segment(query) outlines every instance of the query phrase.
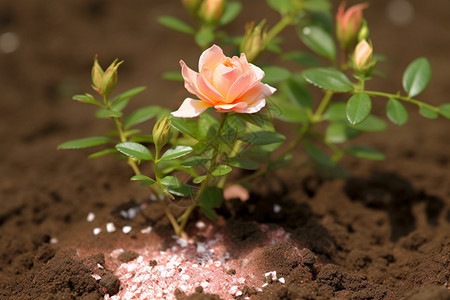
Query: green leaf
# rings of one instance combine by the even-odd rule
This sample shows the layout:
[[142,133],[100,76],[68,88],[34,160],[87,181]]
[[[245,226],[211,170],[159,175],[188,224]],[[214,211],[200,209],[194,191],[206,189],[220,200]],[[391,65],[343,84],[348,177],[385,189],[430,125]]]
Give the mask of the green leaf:
[[140,143],[153,143],[153,139],[152,135],[135,135],[130,138],[130,141]]
[[277,160],[273,161],[270,162],[268,166],[268,170],[272,171],[286,167],[291,162],[292,158],[292,154],[290,153],[287,154]]
[[450,103],[445,103],[447,104],[440,105],[439,108],[439,113],[445,117],[449,119],[450,119]]
[[365,146],[354,146],[346,149],[345,150],[346,153],[353,156],[360,158],[363,158],[373,160],[383,160],[385,159],[385,155],[377,150],[371,147]]
[[312,69],[304,70],[303,74],[304,78],[310,83],[321,88],[329,90],[335,92],[348,92],[353,90],[353,86],[351,81],[347,77],[345,74],[337,70],[330,68],[316,68]]
[[201,175],[203,176],[199,176],[193,179],[193,183],[198,184],[202,182],[206,179],[207,176],[205,175]]
[[239,137],[239,139],[247,143],[253,144],[256,145],[263,145],[275,143],[284,141],[285,137],[279,133],[266,131],[256,131],[254,132],[250,132],[245,134],[241,137]]
[[123,113],[119,111],[116,111],[104,108],[100,108],[102,109],[97,110],[95,115],[96,115],[97,118],[118,118],[122,117]]
[[184,184],[179,185],[181,186],[172,187],[168,188],[169,192],[174,195],[182,197],[186,197],[194,195],[194,191],[192,187],[188,185]]
[[222,204],[223,200],[223,190],[220,188],[213,186],[209,186],[211,187],[206,187],[200,196],[199,201],[199,205],[203,207],[213,208],[218,207]]
[[293,1],[289,0],[267,0],[268,5],[273,9],[277,11],[281,14],[284,15],[294,10],[295,8]]
[[157,115],[161,109],[159,106],[146,106],[148,107],[141,108],[136,110],[129,115],[124,121],[123,125],[125,129],[129,129],[131,127],[149,120]]
[[113,98],[112,103],[112,107],[116,110],[120,111],[125,107],[121,103],[129,100],[136,95],[146,90],[146,86],[139,86],[126,91],[120,94]]
[[355,125],[363,121],[369,116],[372,106],[372,102],[369,96],[363,92],[359,94],[354,94],[348,101],[346,107],[346,115],[348,120],[350,124]]
[[117,150],[114,148],[109,148],[111,149],[107,149],[93,153],[88,156],[88,159],[98,158],[101,157],[111,154],[117,153]]
[[176,146],[176,147],[166,150],[160,159],[161,160],[170,160],[178,158],[188,154],[192,152],[193,150],[193,148],[189,146]]
[[344,102],[336,102],[331,104],[323,115],[324,119],[334,122],[347,120],[346,113],[346,103]]
[[191,26],[180,20],[174,17],[170,16],[162,16],[158,17],[158,22],[163,25],[171,29],[181,32],[189,34],[195,34],[195,29],[191,27]]
[[330,168],[335,166],[335,163],[329,158],[327,154],[325,154],[322,150],[318,148],[308,141],[304,141],[303,143],[306,150],[308,154],[315,162],[326,167],[330,167]]
[[219,124],[218,120],[214,118],[214,117],[207,113],[202,113],[199,117],[198,126],[198,130],[199,134],[203,137],[209,137],[214,136],[216,135]]
[[73,140],[65,142],[61,144],[56,148],[58,149],[78,149],[92,147],[109,143],[113,143],[113,140],[107,137],[99,136],[93,136],[95,137],[91,137]]
[[166,176],[160,180],[160,183],[165,187],[168,189],[173,188],[179,187],[182,185],[181,183],[176,177],[172,176]]
[[139,186],[142,187],[150,186],[151,185],[155,183],[157,182],[150,177],[143,175],[138,174],[140,175],[135,175],[130,178],[130,181],[142,181]]
[[297,104],[302,107],[311,109],[313,105],[312,97],[303,78],[296,78],[292,77],[284,82],[281,86],[282,91],[288,98],[292,103]]
[[321,62],[314,56],[307,53],[302,52],[298,51],[293,51],[281,55],[282,59],[287,60],[289,60],[301,65],[304,66],[316,67],[321,65]]
[[259,164],[251,160],[241,157],[234,157],[229,159],[228,158],[227,162],[229,165],[243,169],[251,170],[255,170],[259,168]]
[[419,113],[423,116],[430,119],[434,119],[438,118],[438,113],[427,106],[423,105],[419,105]]
[[95,99],[91,94],[85,93],[87,94],[81,95],[76,95],[72,97],[72,99],[83,103],[87,103],[96,105],[102,107],[104,107],[104,105],[100,102]]
[[331,3],[327,0],[308,0],[303,3],[305,9],[312,12],[328,12],[331,8]]
[[203,157],[199,156],[193,156],[188,158],[181,163],[181,166],[186,167],[193,167],[205,165],[209,160]]
[[226,165],[219,165],[212,171],[211,175],[216,177],[219,176],[225,175],[232,171],[232,168],[230,166]]
[[183,82],[184,80],[182,76],[181,72],[177,71],[172,71],[170,72],[165,72],[162,74],[162,78],[165,79],[175,81]]
[[431,73],[431,67],[429,62],[426,58],[422,57],[421,58],[415,59],[406,69],[403,75],[403,79],[402,83],[405,90],[408,94],[408,97],[413,97],[417,95],[422,92],[430,81]]
[[210,27],[202,27],[195,35],[195,40],[197,44],[201,46],[206,48],[207,47],[211,44],[215,37],[214,33]]
[[141,144],[133,142],[123,142],[118,144],[114,147],[119,151],[127,156],[140,160],[153,160],[153,158],[152,154],[148,148],[147,148]]
[[242,8],[242,4],[240,2],[234,1],[229,1],[231,2],[227,2],[223,13],[219,22],[220,25],[225,25],[229,23],[235,19],[239,14],[240,13]]
[[291,75],[290,71],[284,68],[276,66],[267,66],[262,68],[262,69],[265,73],[263,80],[264,83],[268,83],[271,84],[283,81],[288,79]]
[[348,133],[349,128],[346,124],[339,122],[334,122],[336,123],[332,123],[327,127],[325,137],[325,141],[331,143],[342,143],[348,140],[349,136]]
[[348,125],[352,128],[360,131],[371,132],[377,132],[386,130],[387,126],[386,122],[382,119],[378,117],[371,115],[369,115],[364,121],[358,124],[354,125]]
[[395,99],[392,98],[391,97],[387,103],[386,112],[387,110],[387,115],[390,121],[397,125],[401,125],[405,124],[408,119],[408,113],[407,111],[401,102]]
[[269,131],[273,130],[273,125],[271,121],[268,116],[262,113],[258,113],[256,114],[236,114],[237,117],[249,123],[261,128]]
[[299,28],[298,33],[301,39],[306,46],[314,52],[321,56],[325,57],[333,61],[335,60],[336,52],[335,44],[331,35],[326,31],[320,27],[311,25],[313,26],[306,26],[308,27]]
[[269,107],[270,111],[273,115],[275,117],[283,121],[288,122],[298,123],[307,122],[309,119],[309,114],[308,116],[309,109],[307,109],[298,105],[290,103],[286,101],[281,100],[279,101],[273,101]]
[[202,211],[205,215],[206,217],[212,221],[216,222],[218,219],[217,215],[213,209],[208,207],[202,206],[200,206]]
[[171,117],[171,125],[177,130],[185,134],[198,138],[198,126],[194,119],[192,118],[181,118]]

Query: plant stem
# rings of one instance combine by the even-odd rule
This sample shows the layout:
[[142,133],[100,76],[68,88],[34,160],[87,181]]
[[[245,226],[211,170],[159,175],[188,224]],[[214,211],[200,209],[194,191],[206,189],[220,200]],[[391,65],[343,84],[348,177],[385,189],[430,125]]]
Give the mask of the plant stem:
[[[213,145],[214,148],[212,157],[210,163],[210,165],[207,172],[206,177],[202,182],[200,188],[195,195],[193,203],[183,214],[180,218],[181,222],[179,228],[181,232],[183,232],[190,215],[197,206],[199,201],[200,197],[204,191],[212,177],[212,173],[217,165],[217,161],[219,152],[220,144],[216,142]],[[214,140],[217,140],[220,136],[226,120],[228,116],[228,113],[221,113],[221,120]]]
[[355,91],[355,93],[365,93],[369,95],[378,96],[388,98],[392,98],[400,100],[414,104],[420,107],[420,106],[424,106],[435,112],[439,112],[439,109],[436,107],[418,100],[411,98],[399,95],[400,94],[394,94],[382,92],[373,91],[369,91],[365,90],[367,91]]

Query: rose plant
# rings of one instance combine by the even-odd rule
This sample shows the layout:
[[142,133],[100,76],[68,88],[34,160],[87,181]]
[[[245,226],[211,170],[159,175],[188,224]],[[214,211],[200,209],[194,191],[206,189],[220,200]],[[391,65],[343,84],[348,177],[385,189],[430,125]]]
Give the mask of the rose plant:
[[[436,118],[440,115],[450,119],[450,103],[438,107],[416,99],[428,84],[431,74],[430,64],[426,58],[417,58],[405,70],[402,81],[404,92],[390,93],[366,89],[366,84],[378,72],[375,68],[378,56],[369,37],[368,23],[363,19],[363,10],[369,6],[364,3],[345,9],[345,3],[340,5],[334,19],[329,0],[267,0],[268,4],[282,15],[279,21],[270,28],[264,21],[248,23],[243,37],[230,37],[217,29],[233,20],[242,7],[239,3],[220,0],[183,0],[184,5],[197,24],[198,30],[182,21],[170,16],[160,16],[159,22],[175,30],[192,35],[203,51],[199,59],[198,72],[191,69],[181,60],[181,74],[186,90],[198,98],[186,98],[176,111],[153,105],[139,109],[126,116],[122,113],[131,98],[146,88],[138,87],[110,98],[117,83],[118,68],[122,62],[114,61],[104,72],[96,58],[92,70],[92,87],[102,98],[101,102],[90,94],[76,95],[74,100],[98,106],[97,117],[111,119],[116,127],[110,136],[97,136],[61,143],[59,149],[84,148],[108,144],[106,149],[89,155],[95,157],[113,154],[125,159],[134,172],[131,180],[140,182],[140,186],[149,188],[155,201],[159,202],[177,235],[184,235],[186,223],[194,209],[200,208],[207,217],[213,220],[217,219],[214,209],[222,204],[224,189],[233,187],[242,189],[241,185],[255,178],[288,166],[297,148],[302,146],[310,158],[307,163],[328,176],[340,176],[345,174],[338,162],[345,154],[368,159],[384,159],[384,155],[374,148],[346,143],[361,133],[386,130],[386,121],[370,113],[374,99],[387,99],[386,108],[387,119],[401,126],[408,120],[408,113],[403,103],[417,105],[420,114],[428,118]],[[282,52],[282,39],[278,34],[289,25],[295,27],[301,40],[310,52]],[[278,53],[282,59],[296,63],[291,70],[267,64],[261,68],[253,64],[265,50]],[[289,141],[275,129],[270,116],[294,126],[294,137]],[[219,44],[232,44],[241,50],[239,56],[227,57],[215,41]],[[142,134],[135,126],[157,117],[152,134]],[[248,176],[229,182],[229,175],[233,168],[253,170]],[[153,174],[142,174],[140,167],[145,161],[153,166]],[[312,91],[318,87],[323,95],[319,101],[314,100]],[[327,124],[323,133],[317,129],[319,123]],[[166,73],[165,78],[179,78],[172,73]],[[337,41],[333,38],[333,22]],[[176,200],[177,211],[172,209]]]

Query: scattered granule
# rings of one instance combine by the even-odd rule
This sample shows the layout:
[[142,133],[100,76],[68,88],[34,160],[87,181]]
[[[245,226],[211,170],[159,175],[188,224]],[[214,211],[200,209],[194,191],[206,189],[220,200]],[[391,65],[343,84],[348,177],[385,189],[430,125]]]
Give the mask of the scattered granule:
[[[223,242],[224,238],[222,234],[209,229],[209,225],[201,231],[204,237],[201,242],[196,239],[185,240],[174,236],[174,243],[164,251],[158,251],[154,249],[133,249],[140,254],[136,259],[120,265],[114,273],[120,281],[120,290],[115,296],[105,295],[105,300],[138,299],[159,299],[176,300],[175,293],[189,295],[196,293],[212,294],[217,295],[222,299],[226,300],[248,295],[249,290],[256,292],[262,284],[263,274],[253,274],[246,262],[251,260],[241,257],[239,263],[233,260]],[[272,230],[262,225],[261,230],[267,234],[269,244],[290,239],[283,230]],[[126,252],[122,249],[116,249],[110,254],[114,261]],[[268,276],[276,278],[276,272],[271,272]]]

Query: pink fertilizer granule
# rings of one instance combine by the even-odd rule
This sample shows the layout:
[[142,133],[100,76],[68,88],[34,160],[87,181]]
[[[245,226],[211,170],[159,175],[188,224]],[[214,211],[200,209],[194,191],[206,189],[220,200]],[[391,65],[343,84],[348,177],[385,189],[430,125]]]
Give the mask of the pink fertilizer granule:
[[[241,296],[243,286],[254,287],[259,291],[263,281],[263,274],[253,274],[249,265],[249,258],[231,259],[223,244],[223,236],[219,233],[212,234],[209,226],[203,227],[202,232],[207,238],[202,242],[186,241],[174,236],[175,242],[171,248],[161,251],[156,251],[149,249],[133,250],[138,253],[139,257],[130,262],[121,264],[114,273],[119,279],[121,283],[121,289],[119,293],[113,296],[105,295],[104,299],[118,300],[131,299],[175,299],[174,292],[177,288],[183,291],[188,295],[195,292],[195,288],[201,286],[204,293],[218,294],[223,299],[232,299],[236,296]],[[270,232],[266,226],[261,226],[268,236],[268,243],[288,240],[288,235],[281,229]],[[124,249],[116,249],[111,254],[111,258],[116,258]],[[156,265],[152,265],[149,261],[156,261]],[[226,272],[233,268],[234,272]],[[99,275],[93,275],[97,280]]]

